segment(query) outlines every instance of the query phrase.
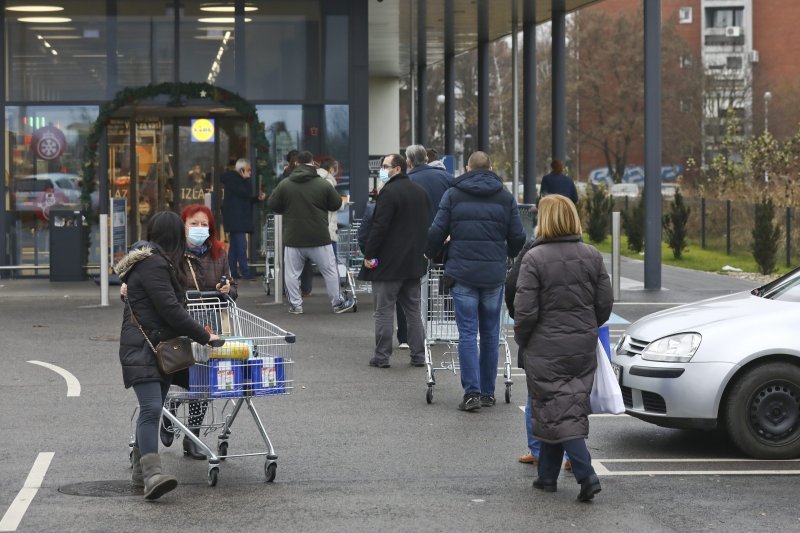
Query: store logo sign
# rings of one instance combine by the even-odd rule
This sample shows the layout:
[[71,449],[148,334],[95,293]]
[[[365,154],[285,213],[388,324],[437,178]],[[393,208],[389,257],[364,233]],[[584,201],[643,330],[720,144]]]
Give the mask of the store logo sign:
[[191,142],[213,142],[214,136],[214,119],[200,118],[202,119],[191,119]]
[[64,134],[56,127],[49,125],[38,129],[33,133],[31,141],[32,147],[36,156],[40,159],[47,160],[54,160],[61,156],[65,148],[66,142]]

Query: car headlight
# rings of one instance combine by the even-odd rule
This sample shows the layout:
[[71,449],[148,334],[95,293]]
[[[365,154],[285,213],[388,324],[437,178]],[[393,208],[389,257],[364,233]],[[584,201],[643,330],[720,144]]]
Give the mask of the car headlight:
[[689,362],[699,347],[702,338],[700,334],[696,333],[682,333],[662,338],[651,343],[644,349],[641,355],[642,359],[651,361],[668,362],[678,362],[682,363]]

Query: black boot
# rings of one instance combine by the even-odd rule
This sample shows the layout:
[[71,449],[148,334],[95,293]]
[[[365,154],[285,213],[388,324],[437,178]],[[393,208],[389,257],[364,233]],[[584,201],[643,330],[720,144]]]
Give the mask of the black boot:
[[592,474],[581,483],[581,489],[577,498],[578,501],[585,502],[591,501],[597,493],[601,492],[601,486],[598,477],[594,474]]
[[[202,452],[195,442],[191,440],[188,436],[184,436],[183,441],[183,447],[184,455],[192,458],[198,460],[205,460],[207,457],[204,452]],[[199,437],[200,429],[193,429],[191,430],[194,435]]]
[[[162,415],[159,434],[161,442],[166,447],[170,447],[174,440],[174,431],[171,420],[170,420]],[[172,403],[169,408],[170,413],[175,416],[177,412],[177,403]]]

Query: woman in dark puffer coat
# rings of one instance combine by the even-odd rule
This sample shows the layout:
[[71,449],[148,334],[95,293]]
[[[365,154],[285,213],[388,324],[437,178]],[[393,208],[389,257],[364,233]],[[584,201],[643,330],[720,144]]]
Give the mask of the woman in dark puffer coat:
[[156,499],[177,486],[177,480],[172,476],[162,474],[160,458],[158,454],[158,428],[163,404],[172,379],[172,375],[162,375],[158,369],[153,352],[131,316],[131,307],[136,319],[153,345],[176,336],[184,335],[203,345],[219,338],[210,334],[190,316],[183,306],[184,289],[180,285],[174,265],[182,258],[185,240],[183,223],[176,213],[160,212],[152,217],[147,228],[147,242],[136,243],[131,251],[115,266],[115,270],[127,285],[127,300],[130,305],[124,307],[119,353],[125,388],[134,388],[140,407],[136,430],[136,441],[133,451],[133,483],[144,487],[144,497],[149,500]]
[[537,239],[522,261],[514,301],[516,343],[523,348],[529,393],[531,397],[535,437],[541,441],[537,480],[532,484],[535,488],[555,493],[563,451],[568,453],[576,479],[581,486],[579,501],[589,501],[602,489],[591,463],[591,458],[585,442],[589,432],[590,396],[596,367],[596,348],[598,340],[598,327],[609,319],[613,301],[610,282],[599,251],[581,241],[581,225],[575,206],[568,198],[560,195],[548,195],[540,200]]

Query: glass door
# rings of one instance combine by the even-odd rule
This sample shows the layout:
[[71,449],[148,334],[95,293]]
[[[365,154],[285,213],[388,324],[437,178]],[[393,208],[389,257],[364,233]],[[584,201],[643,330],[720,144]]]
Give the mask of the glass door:
[[133,167],[136,172],[136,206],[135,227],[133,233],[135,239],[144,238],[147,223],[155,212],[173,209],[175,196],[172,144],[173,134],[172,121],[155,118],[136,117],[135,122],[135,150]]

